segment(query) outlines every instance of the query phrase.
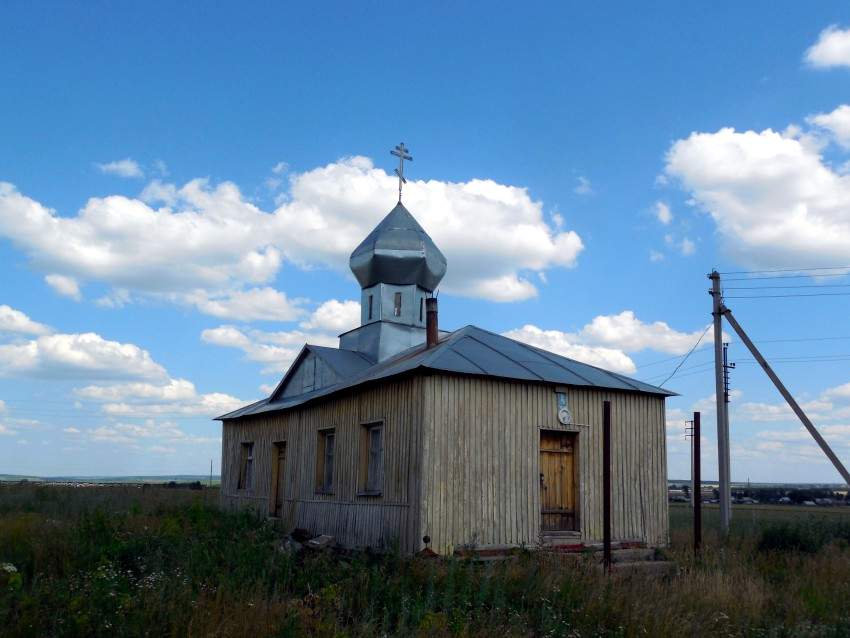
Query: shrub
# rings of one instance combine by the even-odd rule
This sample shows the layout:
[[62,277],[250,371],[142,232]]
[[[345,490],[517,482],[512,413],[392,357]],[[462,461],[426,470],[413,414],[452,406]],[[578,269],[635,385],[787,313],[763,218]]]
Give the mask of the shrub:
[[823,533],[810,524],[790,523],[779,523],[765,527],[761,532],[757,546],[760,551],[793,551],[809,553],[814,553],[822,548],[826,540]]

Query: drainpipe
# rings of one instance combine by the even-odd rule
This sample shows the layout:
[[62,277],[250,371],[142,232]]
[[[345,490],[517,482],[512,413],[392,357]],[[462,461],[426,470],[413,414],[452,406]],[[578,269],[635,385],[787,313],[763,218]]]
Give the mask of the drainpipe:
[[425,299],[426,309],[426,348],[432,348],[437,344],[439,332],[438,327],[438,307],[437,298],[431,297]]

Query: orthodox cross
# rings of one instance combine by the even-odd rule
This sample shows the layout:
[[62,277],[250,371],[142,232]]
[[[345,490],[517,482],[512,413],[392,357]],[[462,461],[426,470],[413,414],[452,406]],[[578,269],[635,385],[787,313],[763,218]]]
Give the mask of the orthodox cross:
[[402,193],[402,187],[406,182],[403,173],[403,162],[406,160],[413,161],[413,157],[409,153],[409,149],[406,148],[403,142],[402,142],[389,152],[393,155],[399,157],[399,167],[394,170],[399,179],[399,203],[401,203]]

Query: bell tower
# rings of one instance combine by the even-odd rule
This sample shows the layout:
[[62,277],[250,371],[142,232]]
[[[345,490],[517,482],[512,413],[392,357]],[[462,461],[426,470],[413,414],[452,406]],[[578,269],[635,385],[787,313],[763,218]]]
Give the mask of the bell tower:
[[340,348],[361,352],[377,362],[384,360],[405,349],[425,342],[426,313],[425,299],[431,296],[445,274],[447,266],[446,259],[430,237],[401,202],[402,185],[407,182],[403,176],[403,160],[413,160],[402,143],[392,153],[400,157],[400,168],[395,170],[399,178],[399,202],[353,252],[350,258],[350,267],[361,287],[361,326],[340,336]]

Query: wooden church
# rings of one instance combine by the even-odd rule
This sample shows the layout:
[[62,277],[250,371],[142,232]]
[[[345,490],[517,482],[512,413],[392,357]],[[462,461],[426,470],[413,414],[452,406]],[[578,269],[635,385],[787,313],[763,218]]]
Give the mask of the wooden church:
[[350,266],[361,287],[361,326],[340,335],[338,349],[306,344],[270,397],[223,416],[221,502],[228,508],[253,508],[289,527],[333,536],[342,547],[397,548],[409,554],[428,548],[442,555],[464,547],[481,549],[600,541],[602,537],[602,401],[612,401],[612,539],[662,547],[668,540],[665,403],[668,391],[507,338],[472,325],[448,333],[438,330],[437,300],[433,294],[446,271],[447,260],[401,201],[351,254]]

